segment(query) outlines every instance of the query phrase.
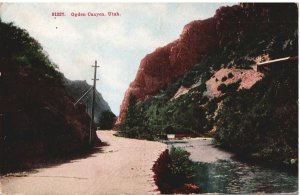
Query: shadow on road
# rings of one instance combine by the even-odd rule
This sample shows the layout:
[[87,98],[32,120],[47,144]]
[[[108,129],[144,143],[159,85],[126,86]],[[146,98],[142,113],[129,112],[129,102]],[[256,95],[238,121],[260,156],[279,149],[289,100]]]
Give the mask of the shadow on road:
[[58,155],[54,157],[42,157],[30,160],[32,161],[27,163],[16,168],[15,167],[5,171],[6,172],[0,172],[0,176],[5,176],[24,177],[26,176],[30,173],[34,173],[39,171],[36,169],[45,168],[49,168],[61,165],[62,164],[69,163],[73,163],[83,159],[94,157],[99,153],[103,153],[103,148],[109,146],[109,144],[105,142],[102,142],[101,145],[96,146],[92,148],[86,149],[79,151],[77,151],[71,154],[65,155]]

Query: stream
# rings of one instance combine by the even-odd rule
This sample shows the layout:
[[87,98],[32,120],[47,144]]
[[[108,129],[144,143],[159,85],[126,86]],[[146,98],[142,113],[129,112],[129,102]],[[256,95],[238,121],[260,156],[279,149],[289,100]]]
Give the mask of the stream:
[[286,171],[273,168],[264,167],[243,162],[233,159],[233,154],[217,148],[213,145],[213,139],[209,138],[193,138],[195,139],[174,140],[164,141],[168,146],[169,150],[172,146],[176,147],[180,147],[191,153],[190,159],[195,163],[195,177],[194,182],[198,184],[201,188],[203,193],[259,193],[289,193],[298,191],[298,177],[297,173],[291,173]]

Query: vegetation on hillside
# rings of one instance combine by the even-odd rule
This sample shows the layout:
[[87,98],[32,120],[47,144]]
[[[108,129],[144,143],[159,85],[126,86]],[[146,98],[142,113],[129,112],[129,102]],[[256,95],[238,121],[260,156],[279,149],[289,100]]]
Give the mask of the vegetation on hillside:
[[[267,55],[271,59],[298,55],[298,25],[297,6],[293,4],[242,4],[241,6],[225,7],[220,8],[216,13],[217,25],[220,41],[220,48],[206,56],[191,69],[161,92],[140,102],[132,101],[128,108],[124,122],[121,128],[121,134],[130,137],[149,139],[158,139],[161,134],[172,133],[192,133],[198,135],[207,135],[211,129],[216,129],[216,137],[220,145],[243,155],[283,162],[297,157],[298,104],[298,84],[297,80],[298,70],[297,62],[290,68],[282,64],[282,70],[265,75],[264,79],[249,90],[236,91],[239,85],[239,81],[232,84],[219,86],[219,90],[226,94],[220,97],[211,97],[206,94],[206,81],[217,71],[222,68],[236,68],[249,69],[254,64],[257,57]],[[174,95],[181,86],[192,88],[187,93],[175,99]],[[222,78],[223,82],[233,76],[228,74],[227,78]],[[223,106],[218,108],[218,104]]]
[[114,113],[109,110],[106,110],[102,112],[100,117],[99,120],[99,128],[102,130],[111,130],[113,127],[116,120],[116,115]]
[[0,17],[0,62],[3,66],[9,63],[11,67],[16,66],[21,66],[25,68],[29,68],[40,73],[45,75],[46,77],[58,79],[62,79],[62,74],[56,70],[58,68],[57,65],[52,62],[40,44],[28,34],[28,32],[16,26],[11,23],[6,23],[2,22]]
[[[74,80],[74,81],[64,78],[63,80],[63,84],[65,88],[67,93],[77,101],[84,94],[89,90],[92,86],[88,84],[85,80]],[[110,110],[110,108],[107,102],[103,98],[101,93],[97,90],[96,89],[95,97],[94,118],[94,122],[99,124],[99,120],[103,111]],[[79,106],[85,106],[86,110],[86,111],[89,115],[91,118],[92,102],[92,98],[93,94],[91,90],[84,98],[80,100],[79,104],[82,104]]]
[[223,146],[242,155],[249,155],[256,158],[261,158],[275,160],[281,162],[290,163],[291,159],[297,159],[298,151],[297,147],[298,141],[298,73],[296,64],[290,65],[284,64],[280,72],[270,72],[265,79],[259,82],[249,90],[242,90],[233,94],[227,94],[222,103],[222,109],[219,110],[216,121],[217,132],[216,139]]
[[88,131],[90,118],[82,108],[73,106],[73,99],[67,95],[62,83],[63,75],[57,70],[57,66],[51,61],[41,45],[24,30],[10,23],[5,23],[0,20],[0,87],[1,91],[0,100],[0,172],[3,172],[20,168],[31,168],[37,163],[45,159],[52,159],[56,157],[63,158],[72,154],[76,154],[88,148]]

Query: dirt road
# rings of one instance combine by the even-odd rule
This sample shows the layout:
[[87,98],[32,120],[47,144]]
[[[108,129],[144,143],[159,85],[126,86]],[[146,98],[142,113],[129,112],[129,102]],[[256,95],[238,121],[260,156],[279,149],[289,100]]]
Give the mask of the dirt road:
[[98,131],[97,133],[101,140],[109,144],[103,147],[101,152],[95,153],[91,156],[87,158],[74,160],[54,167],[38,169],[36,173],[29,173],[25,176],[8,176],[0,178],[0,194],[17,194],[40,195],[47,194],[51,195],[58,194],[147,194],[158,194],[157,187],[154,182],[153,177],[154,174],[151,169],[161,152],[166,149],[166,145],[161,143],[148,141],[122,138],[113,136],[114,131]]

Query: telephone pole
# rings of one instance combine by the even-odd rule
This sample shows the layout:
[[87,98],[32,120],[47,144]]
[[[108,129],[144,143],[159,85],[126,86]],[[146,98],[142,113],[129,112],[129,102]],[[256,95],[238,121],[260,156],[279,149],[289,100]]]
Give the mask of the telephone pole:
[[90,124],[90,131],[89,144],[92,145],[94,129],[94,111],[95,101],[96,85],[96,81],[100,79],[96,79],[97,69],[99,66],[97,66],[97,61],[95,61],[95,65],[91,67],[94,67],[94,78],[91,80],[95,81],[93,83],[93,88],[92,105],[91,121]]

